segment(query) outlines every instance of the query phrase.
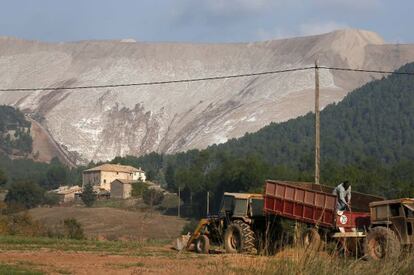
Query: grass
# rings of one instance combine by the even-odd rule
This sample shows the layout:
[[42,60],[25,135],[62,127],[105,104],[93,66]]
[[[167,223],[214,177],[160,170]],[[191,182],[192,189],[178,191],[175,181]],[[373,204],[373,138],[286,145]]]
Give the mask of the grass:
[[0,263],[0,274],[15,275],[40,275],[45,273],[38,271],[34,271],[32,267],[28,268],[24,267],[23,268],[21,264],[17,265],[6,264],[4,263]]
[[73,251],[106,252],[116,254],[128,254],[132,252],[136,253],[143,252],[143,247],[156,246],[160,246],[165,243],[160,241],[156,242],[149,241],[147,242],[138,242],[130,241],[126,242],[118,241],[108,241],[86,240],[63,239],[42,237],[9,236],[0,236],[0,250],[36,250],[40,248],[47,248],[52,250]]

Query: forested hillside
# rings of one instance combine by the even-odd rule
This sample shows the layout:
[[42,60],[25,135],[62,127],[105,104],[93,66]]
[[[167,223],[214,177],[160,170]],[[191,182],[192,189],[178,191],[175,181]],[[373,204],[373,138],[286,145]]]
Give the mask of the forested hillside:
[[23,113],[16,109],[10,106],[0,105],[0,150],[7,154],[26,155],[32,152],[32,139],[30,135],[30,128],[31,124],[25,118]]
[[[414,196],[414,77],[407,75],[392,75],[379,80],[373,81],[352,92],[341,103],[329,105],[321,113],[321,175],[323,183],[332,185],[345,178],[351,180],[356,190],[384,195],[388,197],[407,196]],[[114,162],[127,163],[144,167],[150,174],[166,184],[174,191],[179,185],[184,191],[184,201],[193,204],[191,208],[204,209],[205,194],[207,190],[214,194],[216,206],[223,191],[260,191],[264,178],[271,178],[312,181],[314,164],[314,116],[310,113],[302,117],[278,124],[273,123],[255,133],[247,134],[239,139],[234,139],[224,144],[212,146],[202,151],[195,150],[168,156],[152,154],[139,158],[132,157],[116,158]],[[414,62],[399,68],[400,72],[414,72]],[[195,201],[201,205],[195,207]]]

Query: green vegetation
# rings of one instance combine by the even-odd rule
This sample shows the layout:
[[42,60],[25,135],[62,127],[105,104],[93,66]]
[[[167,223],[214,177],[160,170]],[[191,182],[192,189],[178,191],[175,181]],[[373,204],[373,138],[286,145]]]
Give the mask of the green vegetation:
[[22,181],[20,182],[16,182],[11,185],[6,196],[5,201],[9,206],[12,205],[18,207],[22,207],[27,209],[35,207],[39,205],[43,202],[44,198],[44,190],[38,185],[30,181]]
[[147,189],[148,186],[149,185],[144,182],[140,181],[136,182],[133,182],[132,185],[132,189],[131,196],[134,197],[140,197],[142,196],[145,189]]
[[[412,76],[393,75],[379,80],[373,81],[352,92],[341,103],[328,105],[321,113],[321,183],[333,185],[346,178],[352,182],[354,190],[382,195],[389,197],[414,196],[414,118],[414,80]],[[193,150],[173,155],[161,155],[152,153],[139,158],[128,156],[124,158],[117,157],[113,162],[143,167],[145,171],[150,171],[165,184],[170,191],[176,192],[180,186],[186,214],[192,216],[205,214],[206,192],[210,191],[212,197],[211,204],[212,209],[218,209],[223,191],[242,192],[260,192],[265,178],[288,180],[313,181],[314,157],[314,116],[310,113],[304,116],[282,123],[272,123],[256,133],[248,134],[241,138],[231,140],[223,144],[211,146],[205,150]],[[414,62],[403,67],[398,70],[414,72]]]
[[81,174],[85,167],[80,167],[71,169],[60,163],[57,158],[52,159],[51,164],[36,162],[29,159],[11,159],[6,155],[0,153],[0,171],[4,171],[4,176],[0,178],[0,183],[7,181],[10,184],[14,182],[29,180],[36,183],[43,188],[47,190],[53,189],[59,186],[59,184],[64,185],[80,185],[82,180]]
[[21,267],[21,265],[14,265],[2,263],[0,263],[0,274],[15,275],[40,275],[45,273],[38,271],[34,271],[32,267]]
[[93,190],[93,186],[91,184],[87,184],[86,186],[85,184],[84,190],[83,190],[81,198],[84,203],[87,207],[92,207],[96,200],[96,194]]
[[80,240],[85,238],[84,232],[82,226],[76,219],[72,218],[70,219],[66,219],[63,221],[64,225],[65,234],[67,238]]
[[155,189],[149,188],[145,188],[147,189],[144,189],[142,197],[144,202],[151,207],[153,206],[160,205],[162,202],[164,198],[164,194],[160,191]]
[[165,242],[157,241],[159,242],[152,242],[151,240],[140,242],[136,242],[130,241],[126,242],[120,241],[108,241],[88,240],[84,239],[82,240],[63,238],[35,237],[20,236],[0,235],[0,250],[16,250],[20,251],[25,250],[33,250],[35,251],[41,248],[47,248],[52,250],[71,251],[84,251],[107,252],[117,254],[137,253],[139,255],[151,255],[151,250],[144,251],[144,248],[156,246],[164,246]]
[[32,139],[30,133],[31,122],[26,121],[23,113],[16,109],[10,106],[0,105],[0,149],[8,154],[26,155],[32,152]]

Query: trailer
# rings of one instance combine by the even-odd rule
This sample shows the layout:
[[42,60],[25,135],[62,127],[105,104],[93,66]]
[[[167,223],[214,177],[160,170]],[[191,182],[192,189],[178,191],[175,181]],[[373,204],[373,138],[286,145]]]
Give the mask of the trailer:
[[264,211],[265,215],[275,216],[297,221],[308,226],[301,236],[301,240],[304,245],[317,249],[321,247],[321,232],[324,232],[324,238],[328,240],[335,239],[341,243],[343,248],[346,253],[357,253],[362,250],[363,242],[370,225],[370,220],[369,203],[383,200],[382,197],[353,192],[352,211],[337,211],[336,208],[337,197],[331,193],[333,188],[326,186],[309,183],[267,180],[265,183],[264,202]]

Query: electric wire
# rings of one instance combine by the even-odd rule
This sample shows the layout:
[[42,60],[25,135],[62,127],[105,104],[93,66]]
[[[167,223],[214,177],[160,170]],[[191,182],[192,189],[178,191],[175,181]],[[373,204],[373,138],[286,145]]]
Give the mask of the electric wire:
[[217,80],[238,78],[258,76],[269,75],[275,74],[309,70],[320,69],[324,69],[329,70],[353,72],[366,73],[386,74],[395,75],[403,75],[414,76],[414,72],[389,71],[381,70],[358,69],[352,68],[347,68],[323,66],[310,66],[308,67],[303,67],[279,70],[252,73],[229,75],[195,78],[172,80],[159,81],[145,82],[117,84],[93,85],[78,86],[46,87],[24,88],[1,88],[0,92],[13,92],[36,91],[46,91],[69,90],[97,89],[108,88],[143,86],[163,85],[168,84],[187,83],[196,82]]
[[54,87],[32,88],[4,88],[0,89],[0,92],[25,91],[43,91],[68,90],[89,89],[112,88],[122,87],[141,86],[145,86],[158,85],[180,83],[184,83],[215,80],[228,79],[246,77],[258,76],[275,74],[307,70],[315,68],[313,67],[303,67],[301,68],[297,68],[280,70],[251,73],[231,75],[217,76],[199,78],[195,78],[174,80],[147,82],[134,83],[118,84],[96,85],[79,86],[67,87]]

